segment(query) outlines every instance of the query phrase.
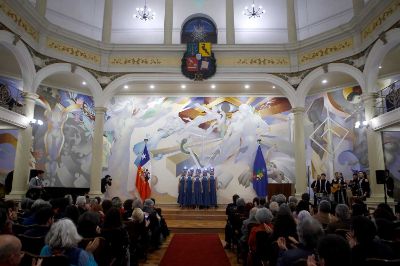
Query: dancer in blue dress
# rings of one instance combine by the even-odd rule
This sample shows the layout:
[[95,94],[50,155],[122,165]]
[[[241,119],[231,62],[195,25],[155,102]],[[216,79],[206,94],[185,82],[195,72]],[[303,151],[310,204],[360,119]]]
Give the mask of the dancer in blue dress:
[[203,204],[202,202],[203,208],[209,208],[210,202],[210,194],[209,196],[210,190],[209,185],[209,181],[207,173],[207,170],[204,170],[203,173],[202,180],[201,178],[202,186],[202,196]]
[[193,173],[193,169],[190,169],[190,170],[187,177],[186,181],[185,192],[185,206],[190,208],[191,206],[192,208],[192,203],[193,187],[193,183],[192,179]]
[[217,206],[217,181],[215,176],[214,175],[214,168],[211,168],[210,171],[210,177],[209,181],[210,191],[210,206],[218,207]]
[[185,167],[181,175],[179,180],[178,191],[178,197],[177,202],[181,208],[182,207],[185,205],[185,185],[187,170]]
[[200,207],[202,204],[202,190],[200,177],[201,173],[201,169],[197,169],[196,172],[195,178],[194,179],[194,183],[193,188],[194,186],[193,193],[193,204],[195,207],[196,208],[200,208]]

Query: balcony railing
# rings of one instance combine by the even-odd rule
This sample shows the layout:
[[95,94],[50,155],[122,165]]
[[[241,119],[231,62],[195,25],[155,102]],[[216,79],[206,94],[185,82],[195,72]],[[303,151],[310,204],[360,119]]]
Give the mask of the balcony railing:
[[8,86],[4,84],[0,84],[0,106],[7,109],[22,115],[26,115],[24,113],[23,104],[17,99],[22,99],[22,92],[16,90],[12,91]]
[[395,81],[395,82],[378,92],[378,97],[376,103],[376,116],[378,116],[396,109],[400,107],[400,80]]

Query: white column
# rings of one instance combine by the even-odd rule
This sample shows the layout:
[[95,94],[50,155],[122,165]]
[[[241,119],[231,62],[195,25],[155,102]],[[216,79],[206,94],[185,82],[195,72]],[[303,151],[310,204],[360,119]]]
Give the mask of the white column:
[[168,45],[172,44],[172,40],[173,22],[173,0],[165,0],[165,8],[164,27],[164,44]]
[[226,0],[226,43],[229,44],[235,44],[235,35],[234,16],[234,1],[232,0]]
[[93,135],[92,150],[91,172],[90,181],[90,190],[89,194],[91,197],[100,196],[102,195],[101,190],[102,165],[103,151],[103,142],[104,120],[104,116],[107,109],[104,107],[95,107],[95,123]]
[[[7,197],[9,199],[21,200],[25,196],[27,189],[28,180],[30,172],[30,156],[32,144],[32,128],[30,124],[24,129],[20,129],[18,136],[15,159],[14,168],[13,180],[12,185],[12,190]],[[24,112],[26,117],[30,120],[34,117],[35,100],[38,98],[38,95],[30,92],[25,92],[23,96],[24,98]]]
[[[369,179],[371,190],[371,197],[367,200],[371,203],[379,203],[384,201],[384,186],[376,184],[376,170],[383,170],[385,169],[383,148],[381,132],[375,131],[368,127],[366,130],[367,139],[368,155],[369,168],[370,172],[369,175]],[[377,94],[375,93],[369,93],[362,97],[364,105],[365,111],[365,118],[368,122],[374,117],[375,113],[375,109]]]
[[288,37],[288,41],[289,43],[293,43],[297,42],[297,31],[296,22],[295,9],[294,0],[287,0],[287,21]]
[[296,197],[300,197],[303,193],[307,191],[307,187],[306,164],[305,147],[304,124],[304,115],[305,111],[304,107],[297,107],[292,109],[294,124],[294,140],[293,144],[295,159],[295,170],[296,176],[295,191]]
[[36,3],[36,9],[41,16],[45,17],[47,6],[47,0],[37,0]]
[[103,21],[102,37],[102,41],[105,43],[110,43],[111,41],[112,20],[112,12],[113,0],[105,0],[104,6]]
[[352,0],[353,4],[353,8],[354,16],[358,15],[360,13],[364,6],[364,0]]

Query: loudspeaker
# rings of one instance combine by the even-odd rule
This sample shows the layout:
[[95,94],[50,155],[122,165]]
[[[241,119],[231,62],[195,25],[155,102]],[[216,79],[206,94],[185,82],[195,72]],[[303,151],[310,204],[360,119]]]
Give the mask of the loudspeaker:
[[376,180],[377,184],[384,184],[385,182],[385,170],[376,170]]

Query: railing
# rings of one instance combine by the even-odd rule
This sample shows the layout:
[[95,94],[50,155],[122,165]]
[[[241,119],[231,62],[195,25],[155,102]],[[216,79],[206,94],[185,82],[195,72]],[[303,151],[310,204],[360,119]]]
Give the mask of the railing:
[[[24,115],[24,113],[23,104],[16,99],[21,99],[22,97],[22,92],[17,90],[13,91],[6,85],[4,84],[0,84],[0,106],[7,109],[22,115]],[[19,95],[13,95],[17,93]]]
[[391,111],[396,109],[400,107],[400,80],[395,81],[395,82],[378,92],[378,97],[376,103],[376,114],[377,116]]

